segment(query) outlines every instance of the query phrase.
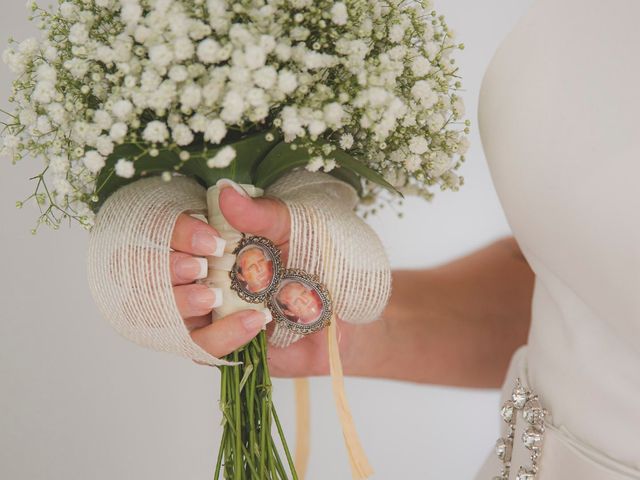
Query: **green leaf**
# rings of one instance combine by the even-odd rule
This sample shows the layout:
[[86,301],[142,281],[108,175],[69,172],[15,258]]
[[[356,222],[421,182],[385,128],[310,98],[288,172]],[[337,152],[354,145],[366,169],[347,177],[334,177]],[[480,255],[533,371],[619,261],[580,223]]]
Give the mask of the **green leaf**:
[[[207,161],[222,149],[226,145],[219,145],[212,148],[206,144],[196,143],[184,149],[190,153],[191,157],[186,161],[181,161],[177,151],[172,149],[160,149],[157,157],[151,157],[146,149],[134,144],[125,144],[117,146],[114,151],[107,159],[105,165],[97,177],[95,194],[98,194],[98,202],[93,205],[96,212],[107,198],[118,189],[139,179],[153,175],[159,175],[166,171],[174,171],[194,177],[197,181],[207,188],[215,184],[220,178],[229,178],[240,183],[254,183],[255,170],[257,165],[274,146],[278,144],[280,140],[273,131],[269,132],[263,131],[246,137],[230,144],[236,151],[236,157],[227,168],[211,168],[207,166]],[[115,163],[122,158],[133,161],[136,174],[131,178],[118,177],[115,173]],[[267,133],[272,133],[275,139],[270,142],[266,140]]]
[[[206,188],[215,185],[220,178],[228,178],[239,183],[248,183],[253,184],[255,180],[255,171],[258,163],[280,142],[274,131],[267,132],[263,131],[246,137],[231,144],[236,151],[236,157],[227,168],[211,168],[207,166],[207,161],[220,151],[226,145],[222,145],[204,150],[196,146],[189,149],[190,154],[193,150],[192,157],[179,169],[183,173],[195,176]],[[265,139],[268,133],[274,134],[274,139],[270,142]]]
[[[257,167],[255,177],[255,185],[261,188],[265,188],[273,183],[279,178],[289,171],[297,167],[301,167],[306,165],[309,159],[309,155],[306,150],[295,143],[288,143],[281,141],[267,154]],[[295,149],[290,148],[294,146]]]
[[[266,188],[287,172],[295,168],[307,166],[310,156],[307,149],[296,142],[287,143],[283,141],[270,151],[258,166],[256,172],[256,185],[261,188]],[[334,159],[339,167],[330,172],[336,177],[354,186],[360,195],[362,192],[362,187],[360,179],[363,178],[379,185],[401,196],[403,195],[378,173],[339,148],[335,148],[326,158]],[[315,144],[320,147],[327,142],[319,141]],[[296,145],[293,150],[291,145]]]
[[360,198],[363,194],[363,190],[362,181],[360,177],[352,171],[348,169],[339,166],[329,172],[329,174],[340,180],[353,186],[357,193]]
[[337,147],[331,154],[326,157],[333,158],[337,164],[346,169],[350,170],[357,175],[381,186],[393,193],[397,194],[403,197],[402,193],[387,181],[386,181],[382,175],[347,153]]
[[252,373],[254,369],[253,364],[250,363],[244,367],[244,373],[239,385],[238,391],[241,392],[247,381],[251,373]]
[[[156,174],[160,174],[165,171],[173,171],[175,166],[179,165],[180,161],[176,153],[169,150],[160,150],[158,156],[152,157],[139,146],[132,144],[123,144],[116,147],[113,153],[108,157],[104,166],[97,177],[95,194],[98,195],[98,202],[94,204],[94,211],[98,209],[110,195],[120,188],[141,178]],[[115,164],[122,158],[133,161],[136,173],[132,178],[123,178],[115,174]]]

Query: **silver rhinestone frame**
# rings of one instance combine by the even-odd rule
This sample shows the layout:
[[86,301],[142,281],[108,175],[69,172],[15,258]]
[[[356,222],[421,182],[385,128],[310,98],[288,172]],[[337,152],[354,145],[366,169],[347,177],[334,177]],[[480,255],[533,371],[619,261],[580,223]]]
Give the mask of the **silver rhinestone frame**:
[[511,469],[511,463],[514,444],[517,418],[520,413],[527,426],[522,435],[521,439],[525,447],[531,451],[530,457],[531,465],[519,467],[515,480],[536,480],[539,469],[539,461],[541,456],[545,429],[545,418],[549,413],[540,403],[538,396],[523,386],[521,380],[517,378],[510,398],[501,407],[501,417],[508,425],[508,435],[497,440],[495,448],[496,454],[502,462],[502,468],[499,476],[494,476],[492,480],[508,480]]
[[267,301],[267,305],[271,312],[273,317],[280,328],[284,328],[299,335],[307,335],[317,332],[330,324],[333,309],[331,296],[324,284],[322,284],[317,276],[298,269],[286,269],[282,276],[281,281],[288,279],[294,279],[302,282],[312,287],[318,293],[323,305],[322,313],[319,319],[308,325],[303,325],[292,321],[285,317],[277,305],[276,297],[277,289],[273,293]]
[[237,276],[237,263],[235,263],[229,274],[231,281],[231,289],[235,291],[240,298],[250,303],[263,303],[271,296],[278,287],[282,278],[283,272],[283,265],[280,250],[267,238],[259,236],[247,236],[243,235],[243,237],[238,244],[232,253],[237,256],[244,248],[250,245],[254,245],[267,251],[271,257],[273,268],[273,276],[269,285],[263,292],[254,293],[246,291],[242,286]]

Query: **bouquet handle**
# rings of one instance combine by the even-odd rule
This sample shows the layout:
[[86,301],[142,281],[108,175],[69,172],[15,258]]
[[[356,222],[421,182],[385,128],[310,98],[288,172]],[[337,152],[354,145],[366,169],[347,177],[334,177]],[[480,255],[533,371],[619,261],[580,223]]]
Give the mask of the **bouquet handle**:
[[[213,320],[241,310],[255,309],[257,305],[244,301],[232,290],[229,274],[235,263],[235,256],[232,252],[234,251],[242,237],[242,233],[231,226],[220,211],[219,200],[220,187],[219,184],[208,188],[206,195],[208,211],[208,221],[211,226],[216,229],[226,243],[222,257],[208,257],[209,269],[208,276],[201,282],[221,289],[223,301],[221,306],[216,308],[213,314]],[[247,195],[255,198],[263,195],[263,190],[250,184],[241,184],[240,186]]]

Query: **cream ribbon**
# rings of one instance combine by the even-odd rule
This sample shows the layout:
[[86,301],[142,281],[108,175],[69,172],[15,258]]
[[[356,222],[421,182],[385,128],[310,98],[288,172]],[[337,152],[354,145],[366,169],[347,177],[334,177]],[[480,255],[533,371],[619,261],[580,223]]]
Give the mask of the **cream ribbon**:
[[373,474],[373,470],[369,463],[357,433],[351,412],[346,398],[346,394],[344,388],[344,379],[342,366],[338,344],[336,320],[335,315],[327,329],[328,337],[328,344],[330,368],[334,396],[337,410],[342,428],[344,439],[348,452],[353,478],[358,480],[365,479]]

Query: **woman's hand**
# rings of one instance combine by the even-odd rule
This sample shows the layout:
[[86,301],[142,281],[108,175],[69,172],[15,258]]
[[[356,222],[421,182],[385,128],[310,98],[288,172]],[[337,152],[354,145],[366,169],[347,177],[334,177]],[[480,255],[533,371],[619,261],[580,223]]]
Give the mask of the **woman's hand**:
[[[171,243],[172,249],[170,267],[174,294],[178,308],[191,334],[192,339],[201,347],[214,356],[221,357],[246,344],[260,332],[266,320],[260,309],[241,311],[211,322],[211,311],[225,299],[216,298],[216,292],[204,285],[193,283],[197,279],[206,276],[206,256],[215,252],[221,240],[217,231],[206,223],[184,214],[179,217],[173,232]],[[227,221],[237,230],[250,234],[263,236],[274,242],[282,252],[283,263],[287,264],[290,229],[290,217],[287,207],[278,199],[267,197],[253,199],[238,192],[234,188],[226,187],[220,191],[220,208]],[[328,373],[328,362],[325,330],[307,337],[284,349],[270,348],[268,355],[272,374],[276,376],[308,376]],[[349,330],[349,325],[340,322],[340,328]],[[345,330],[341,343],[345,342],[348,336]]]
[[[513,238],[501,239],[463,257],[431,269],[393,272],[393,294],[381,319],[365,325],[353,325],[338,320],[339,345],[345,374],[350,375],[387,378],[424,383],[473,387],[500,386],[512,351],[525,342],[530,320],[530,310],[534,276]],[[219,237],[213,227],[186,215],[179,218],[173,233],[171,267],[176,301],[195,342],[214,356],[221,357],[249,342],[264,326],[264,318],[256,309],[239,312],[212,322],[210,313],[216,301],[215,294],[205,286],[193,283],[200,269],[193,257],[211,254]],[[280,248],[286,264],[289,246],[290,222],[288,209],[280,200],[267,197],[251,199],[230,188],[224,188],[220,194],[220,207],[227,221],[237,230],[269,238]],[[327,333],[323,330],[305,337],[284,349],[270,347],[268,354],[271,373],[275,376],[296,377],[328,374]]]

